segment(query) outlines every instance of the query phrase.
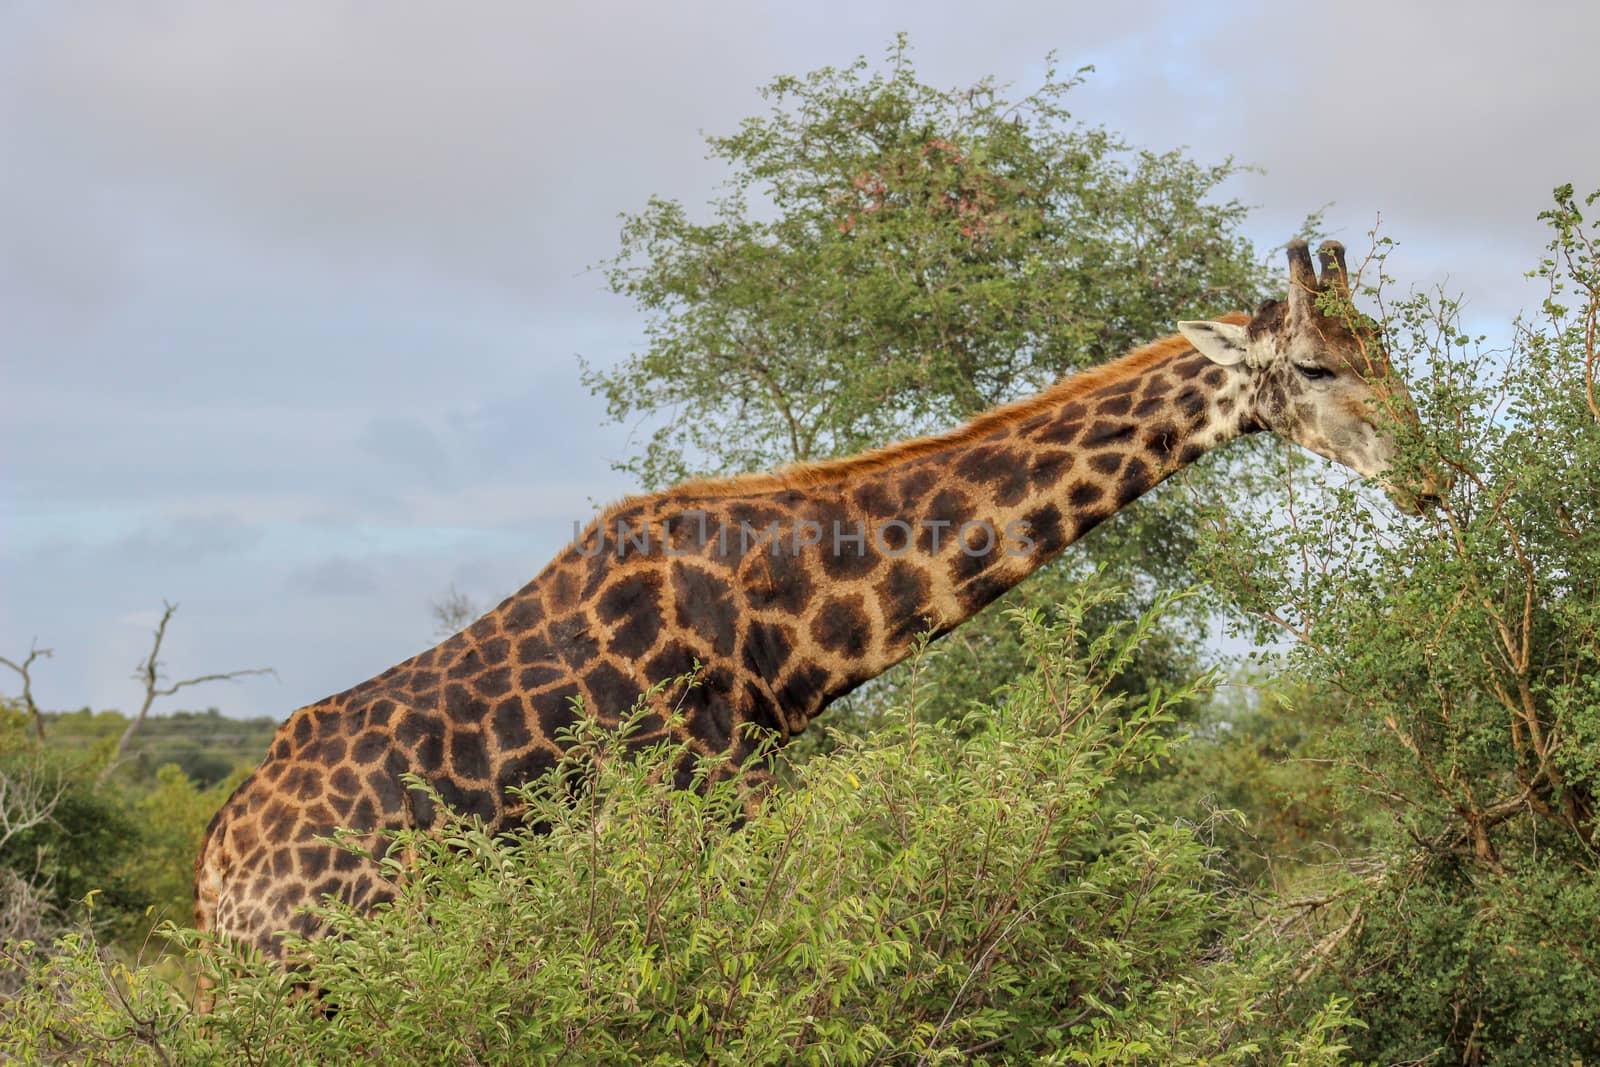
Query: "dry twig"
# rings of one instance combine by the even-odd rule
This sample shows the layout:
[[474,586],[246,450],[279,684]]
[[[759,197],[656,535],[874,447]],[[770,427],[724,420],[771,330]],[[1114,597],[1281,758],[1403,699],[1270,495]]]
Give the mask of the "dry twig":
[[144,722],[155,700],[159,698],[174,695],[183,688],[215,681],[235,680],[248,676],[275,673],[272,668],[255,668],[208,674],[178,681],[165,686],[161,685],[159,654],[170,620],[179,605],[163,601],[163,615],[155,631],[151,650],[147,658],[138,665],[134,677],[144,684],[144,696],[140,709],[124,731],[111,758],[99,773],[98,780],[104,782],[124,757],[135,735]]

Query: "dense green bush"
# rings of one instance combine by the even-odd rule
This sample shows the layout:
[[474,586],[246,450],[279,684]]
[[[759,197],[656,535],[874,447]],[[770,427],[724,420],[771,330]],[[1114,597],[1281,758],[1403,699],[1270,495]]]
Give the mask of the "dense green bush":
[[[0,868],[30,886],[43,918],[63,918],[92,891],[98,895],[102,906],[100,931],[116,933],[142,908],[137,890],[121,870],[136,840],[136,826],[115,795],[98,787],[76,761],[28,743],[0,745],[0,797],[6,808],[0,828]],[[13,734],[28,739],[31,734]]]
[[[1243,923],[1221,888],[1199,828],[1106,803],[1118,777],[1166,758],[1171,745],[1162,726],[1190,686],[1129,706],[1108,687],[1152,630],[1151,618],[1082,639],[1082,615],[1108,598],[1103,592],[1080,592],[1055,624],[1018,616],[1031,665],[991,706],[961,722],[918,722],[913,702],[897,729],[855,740],[797,770],[802,787],[781,792],[737,830],[740,800],[732,787],[673,792],[660,783],[677,754],[656,749],[631,762],[613,735],[579,734],[566,777],[528,791],[529,820],[549,830],[497,839],[462,821],[402,839],[398,901],[369,915],[330,911],[335,937],[299,947],[304,967],[293,977],[231,956],[211,959],[218,1002],[202,1031],[175,991],[137,970],[107,982],[88,942],[71,941],[7,1026],[6,1039],[62,1058],[95,1052],[114,1062],[170,1057],[221,1062],[340,1061],[371,1055],[391,1062],[818,1063],[917,1062],[1248,1063],[1262,1054],[1261,1032],[1284,1063],[1333,1062],[1341,1020],[1337,1002],[1288,1031],[1265,1020],[1286,965],[1236,935]],[[296,981],[318,992],[296,997]]]
[[[77,745],[70,733],[54,729],[63,719],[88,721],[88,715],[47,716],[46,741],[40,742],[27,715],[14,708],[0,708],[0,993],[8,993],[51,956],[54,937],[73,928],[91,934],[123,960],[156,955],[164,942],[150,935],[162,921],[186,922],[192,911],[192,864],[206,823],[245,770],[209,788],[201,788],[175,765],[165,765],[148,778],[130,773],[99,780],[110,745]],[[123,724],[123,717],[109,714],[95,717]]]

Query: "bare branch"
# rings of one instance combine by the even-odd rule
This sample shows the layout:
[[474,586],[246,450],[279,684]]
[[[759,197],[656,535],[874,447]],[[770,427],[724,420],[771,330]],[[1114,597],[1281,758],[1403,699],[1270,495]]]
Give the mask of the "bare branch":
[[38,767],[26,771],[0,773],[0,849],[12,838],[34,827],[50,822],[55,808],[66,791],[66,780],[57,774],[52,783]]
[[276,674],[272,668],[251,668],[199,676],[174,683],[167,687],[154,690],[154,696],[158,697],[171,696],[186,687],[216,681],[232,680],[247,676],[270,674]]
[[41,713],[34,699],[31,689],[31,666],[37,659],[53,657],[53,649],[40,649],[34,640],[27,656],[20,665],[5,657],[0,657],[0,664],[10,668],[21,676],[23,683],[20,699],[31,717],[35,730],[37,739],[42,742],[44,738],[44,730]]
[[154,633],[151,651],[135,670],[134,677],[144,684],[144,696],[139,711],[125,729],[111,758],[100,771],[97,781],[104,782],[126,755],[134,736],[144,723],[153,704],[158,698],[170,696],[187,687],[217,681],[230,681],[253,675],[276,674],[272,668],[253,668],[203,675],[175,682],[165,686],[161,685],[161,677],[159,656],[169,623],[179,605],[163,601],[163,613]]
[[470,596],[457,590],[452,582],[447,592],[431,603],[429,608],[435,623],[435,635],[440,638],[448,638],[466,627],[481,614],[481,610]]

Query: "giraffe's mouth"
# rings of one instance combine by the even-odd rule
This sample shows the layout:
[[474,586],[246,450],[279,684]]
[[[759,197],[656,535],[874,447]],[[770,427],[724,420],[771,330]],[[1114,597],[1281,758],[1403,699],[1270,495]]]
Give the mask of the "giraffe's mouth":
[[1447,476],[1430,473],[1414,484],[1405,484],[1387,479],[1383,479],[1383,487],[1397,509],[1407,515],[1416,516],[1440,507],[1444,502],[1452,480]]
[[1419,516],[1439,503],[1441,498],[1435,496],[1429,497],[1402,490],[1391,488],[1388,494],[1395,507],[1403,513],[1410,516]]

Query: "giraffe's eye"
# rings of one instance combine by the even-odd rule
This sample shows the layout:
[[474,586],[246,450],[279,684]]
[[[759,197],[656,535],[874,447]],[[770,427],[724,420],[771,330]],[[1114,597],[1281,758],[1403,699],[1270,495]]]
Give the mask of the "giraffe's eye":
[[1297,364],[1294,369],[1304,378],[1312,381],[1329,379],[1335,376],[1331,370],[1318,366]]

